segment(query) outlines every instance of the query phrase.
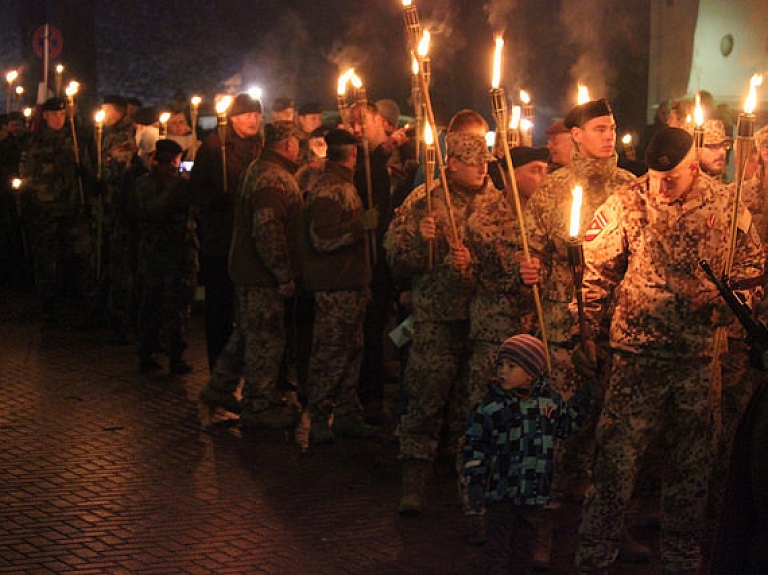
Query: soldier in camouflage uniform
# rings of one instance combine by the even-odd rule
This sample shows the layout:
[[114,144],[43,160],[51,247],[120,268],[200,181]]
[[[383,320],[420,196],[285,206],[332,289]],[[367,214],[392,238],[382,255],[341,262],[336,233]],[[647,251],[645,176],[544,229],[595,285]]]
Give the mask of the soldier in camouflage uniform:
[[236,327],[215,365],[211,378],[200,399],[212,406],[228,407],[242,374],[244,382],[240,423],[244,427],[284,428],[296,424],[298,412],[294,405],[288,403],[278,388],[278,379],[286,345],[285,300],[295,294],[297,277],[297,229],[302,200],[294,175],[298,167],[299,144],[294,123],[280,120],[265,126],[264,152],[246,170],[236,195],[234,228],[229,263],[229,274],[235,284],[238,302]]
[[45,125],[40,133],[34,136],[23,168],[24,209],[34,267],[35,284],[47,322],[55,322],[63,286],[69,282],[75,290],[74,295],[80,300],[94,289],[94,277],[92,263],[93,250],[84,209],[84,198],[78,182],[80,166],[76,163],[72,135],[67,122],[66,102],[59,98],[51,98],[43,104],[43,117]]
[[[400,455],[403,461],[403,483],[399,511],[407,516],[423,512],[426,478],[437,453],[444,412],[452,393],[456,393],[465,380],[469,351],[469,304],[475,285],[471,267],[471,255],[466,246],[466,223],[482,196],[496,192],[487,173],[487,164],[494,158],[488,151],[483,135],[488,125],[473,111],[479,120],[465,131],[449,131],[447,138],[447,176],[457,239],[451,226],[445,191],[440,185],[430,191],[432,212],[428,212],[427,191],[424,186],[415,189],[398,209],[385,238],[388,261],[395,275],[411,278],[413,311],[415,327],[404,378],[408,397],[407,413],[402,416],[399,429]],[[433,267],[428,266],[430,245],[433,252]]]
[[[598,210],[585,236],[584,312],[586,322],[596,335],[605,330],[606,316],[610,316],[609,342],[613,355],[607,392],[596,432],[597,450],[592,484],[584,504],[576,564],[583,573],[604,572],[616,558],[623,525],[624,510],[633,490],[637,461],[656,434],[669,434],[669,452],[663,473],[661,547],[663,573],[696,574],[700,561],[699,530],[703,524],[711,459],[709,394],[713,374],[711,364],[715,326],[728,322],[733,317],[698,263],[704,258],[719,277],[728,259],[734,190],[699,170],[691,136],[679,128],[664,128],[651,141],[645,158],[650,173],[612,195]],[[742,205],[737,216],[737,234],[732,277],[737,280],[761,275],[764,255],[749,212]]]
[[363,323],[367,305],[370,299],[371,267],[368,257],[366,236],[378,227],[378,213],[375,209],[365,210],[353,182],[355,164],[357,160],[357,139],[345,130],[333,129],[325,137],[328,147],[325,171],[307,195],[301,230],[301,242],[303,275],[306,287],[315,296],[315,325],[309,367],[308,409],[310,423],[310,441],[316,444],[333,442],[335,433],[352,437],[372,437],[376,429],[365,424],[357,389],[363,353]]
[[106,95],[103,100],[104,130],[102,145],[102,168],[101,179],[104,184],[102,197],[97,199],[96,213],[97,249],[101,254],[101,271],[107,282],[107,322],[116,344],[127,344],[126,330],[133,321],[134,299],[133,295],[137,248],[136,224],[128,215],[126,208],[128,195],[126,175],[137,149],[134,121],[126,115],[127,101],[120,95]]
[[141,176],[135,181],[130,201],[135,203],[135,215],[138,227],[138,262],[136,280],[138,291],[137,337],[140,360],[139,370],[143,373],[159,369],[160,365],[153,359],[153,354],[160,345],[170,357],[170,373],[180,375],[192,372],[192,367],[182,359],[186,345],[183,334],[196,287],[197,249],[190,211],[190,196],[187,181],[181,178],[178,171],[182,153],[182,147],[173,140],[158,140],[150,173]]
[[[552,367],[549,384],[568,401],[575,390],[578,376],[572,364],[571,352],[573,348],[572,323],[569,306],[575,295],[572,276],[567,254],[567,246],[572,240],[569,234],[570,213],[573,200],[572,190],[577,184],[583,187],[583,199],[579,240],[594,212],[614,191],[635,178],[630,172],[617,167],[617,155],[615,151],[616,125],[610,106],[604,98],[574,107],[564,120],[574,141],[570,164],[550,174],[526,205],[526,225],[530,249],[541,259],[545,277],[542,289],[542,302]],[[557,449],[553,492],[555,500],[572,495],[577,498],[581,497],[588,481],[589,456],[592,446],[590,425],[580,431]]]

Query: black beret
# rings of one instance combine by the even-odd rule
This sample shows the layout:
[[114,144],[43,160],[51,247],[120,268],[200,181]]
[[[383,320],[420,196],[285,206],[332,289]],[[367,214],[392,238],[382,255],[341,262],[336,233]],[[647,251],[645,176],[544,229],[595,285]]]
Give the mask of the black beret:
[[298,132],[298,127],[291,121],[280,120],[267,123],[264,127],[264,135],[265,143],[275,142],[277,141],[286,140],[293,136],[297,136]]
[[122,96],[115,94],[106,94],[103,99],[103,104],[109,104],[119,108],[124,109],[127,107],[127,103],[126,99]]
[[130,105],[137,106],[135,107],[141,108],[143,104],[141,100],[135,96],[131,96],[126,98],[126,103]]
[[229,116],[235,116],[247,113],[261,113],[262,109],[260,101],[258,99],[252,98],[248,93],[240,93],[235,97],[229,110]]
[[311,132],[309,136],[311,138],[325,138],[329,130],[329,128],[328,127],[320,126]]
[[273,111],[282,111],[291,108],[295,107],[294,101],[287,97],[278,97],[273,101],[272,108]]
[[569,129],[576,127],[581,127],[589,120],[599,117],[612,115],[612,111],[608,101],[604,98],[597,100],[592,100],[574,107],[567,115],[564,120],[565,125]]
[[544,132],[547,135],[555,135],[561,133],[569,133],[570,129],[565,124],[564,120],[561,119],[556,121],[546,128]]
[[310,102],[306,103],[299,107],[298,111],[298,115],[321,114],[323,110],[321,105],[316,102]]
[[547,147],[540,147],[536,148],[532,147],[521,146],[510,149],[510,153],[513,166],[517,168],[533,161],[549,162],[551,156]]
[[678,128],[668,127],[664,127],[656,133],[650,142],[646,151],[645,160],[647,166],[650,170],[666,172],[676,167],[687,155],[693,145],[693,138],[686,130]]
[[51,97],[45,101],[42,107],[42,111],[57,111],[66,109],[66,105],[65,101],[61,98],[57,97]]
[[152,125],[154,123],[159,121],[159,112],[157,108],[153,107],[143,107],[136,111],[136,112],[133,116],[135,123],[146,126]]
[[176,141],[168,139],[159,139],[155,145],[155,153],[154,160],[159,163],[164,163],[169,164],[174,160],[176,156],[182,153],[183,149]]
[[332,128],[325,134],[325,139],[328,146],[333,146],[356,145],[358,142],[357,138],[347,130],[336,128]]

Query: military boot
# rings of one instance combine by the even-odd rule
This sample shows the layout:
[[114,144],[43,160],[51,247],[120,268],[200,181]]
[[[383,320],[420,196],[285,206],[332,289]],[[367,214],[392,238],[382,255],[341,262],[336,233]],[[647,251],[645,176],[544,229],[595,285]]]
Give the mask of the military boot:
[[407,516],[417,516],[423,513],[425,506],[425,501],[426,481],[430,466],[430,462],[422,459],[406,459],[403,463],[402,492],[399,507],[399,514]]

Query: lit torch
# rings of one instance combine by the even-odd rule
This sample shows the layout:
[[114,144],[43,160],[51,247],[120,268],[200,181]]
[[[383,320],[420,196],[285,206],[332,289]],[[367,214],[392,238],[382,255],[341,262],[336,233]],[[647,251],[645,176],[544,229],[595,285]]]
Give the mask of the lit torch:
[[194,161],[198,149],[197,132],[197,125],[199,112],[199,108],[201,101],[201,97],[197,96],[192,96],[190,103],[190,116],[192,140],[192,145],[187,153],[186,159],[189,161]]
[[[367,195],[367,209],[375,209],[373,194],[372,173],[370,158],[370,149],[366,129],[368,106],[367,96],[365,88],[359,77],[353,73],[350,79],[351,84],[355,89],[356,103],[360,111],[360,122]],[[377,262],[377,245],[376,230],[371,229],[366,236],[367,252],[371,263],[375,265]]]
[[[496,123],[497,139],[500,139],[507,167],[509,185],[514,203],[521,239],[524,256],[526,261],[531,261],[524,221],[524,217],[510,152],[510,148],[507,136],[507,119],[508,115],[505,89],[501,85],[501,63],[504,40],[500,35],[495,38],[495,46],[492,76],[491,101],[492,105],[492,113]],[[551,361],[548,349],[546,329],[538,286],[534,283],[532,290],[540,329],[546,352],[547,368],[551,372]]]
[[699,92],[695,93],[694,118],[694,127],[693,131],[695,147],[697,154],[697,158],[699,152],[703,146],[704,140],[704,131],[703,127],[704,119],[703,107],[701,105],[701,100]]
[[624,153],[628,160],[635,161],[636,159],[636,155],[635,150],[632,139],[632,136],[629,132],[622,137],[622,145]]
[[521,136],[520,137],[521,123],[521,106],[513,106],[510,118],[507,139],[510,148],[514,148],[520,146]]
[[[99,193],[96,206],[96,246],[95,250],[96,266],[96,279],[100,282],[102,275],[102,258],[103,236],[103,195]],[[97,178],[101,181],[103,173],[102,145],[103,141],[103,125],[105,114],[104,110],[100,110],[94,115],[95,128],[94,132],[96,143],[97,167]]]
[[589,90],[588,90],[587,86],[579,84],[577,90],[577,105],[580,105],[589,102],[590,100]]
[[[570,267],[574,285],[581,338],[583,345],[589,340],[589,333],[586,326],[583,307],[582,287],[584,268],[584,261],[583,244],[579,237],[581,214],[583,199],[583,188],[577,184],[572,190],[573,200],[570,213],[569,238],[567,245],[567,256]],[[588,347],[584,345],[584,352],[589,353]]]
[[[432,217],[432,197],[433,177],[435,168],[436,156],[436,152],[434,142],[434,136],[431,125],[427,121],[424,132],[425,154],[425,165],[424,169],[427,204],[427,210],[429,217]],[[434,243],[430,239],[428,250],[428,268],[432,270],[434,257]]]
[[23,111],[24,121],[25,128],[28,129],[30,128],[33,111],[34,110],[30,107],[25,107]]
[[17,86],[15,90],[15,102],[14,109],[18,110],[21,109],[22,105],[24,90],[23,86]]
[[414,110],[415,122],[415,131],[416,135],[415,142],[415,155],[417,159],[421,159],[421,152],[420,148],[421,142],[421,128],[423,124],[423,105],[420,88],[420,81],[419,77],[420,69],[418,60],[414,57],[412,60],[412,78],[411,99]]
[[23,253],[25,260],[28,258],[28,251],[25,227],[22,221],[22,197],[21,199],[23,181],[18,178],[12,178],[11,185],[14,194],[18,219],[20,224]]
[[12,87],[14,83],[18,76],[18,72],[15,70],[10,70],[6,75],[6,79],[8,86],[6,94],[6,113],[9,113],[11,110],[11,101]]
[[221,146],[222,174],[223,190],[226,195],[228,191],[227,162],[226,151],[226,138],[228,119],[227,115],[228,109],[232,103],[232,99],[229,95],[225,95],[216,103],[217,124],[217,128]]
[[416,7],[411,0],[402,0],[403,12],[404,20],[408,37],[409,46],[412,51],[415,50],[422,35],[418,12]]
[[61,93],[64,67],[62,64],[58,64],[55,68],[55,93],[58,97]]
[[81,173],[80,172],[81,161],[78,140],[74,118],[74,97],[78,90],[79,84],[73,81],[65,90],[67,105],[67,113],[73,140],[73,150],[78,171],[77,178],[79,195],[81,206],[84,205],[84,192]]
[[159,139],[166,139],[168,132],[168,122],[170,118],[170,112],[163,112],[159,117]]
[[347,84],[355,74],[354,69],[350,68],[343,74],[339,77],[337,85],[337,103],[341,124],[346,127],[349,123],[348,114],[348,108],[346,96],[347,88]]

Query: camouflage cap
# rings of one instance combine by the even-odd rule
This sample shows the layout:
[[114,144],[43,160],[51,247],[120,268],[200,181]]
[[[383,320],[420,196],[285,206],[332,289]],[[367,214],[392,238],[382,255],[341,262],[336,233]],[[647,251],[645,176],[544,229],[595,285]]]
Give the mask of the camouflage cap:
[[292,137],[297,136],[298,132],[298,128],[293,122],[284,120],[276,120],[265,125],[264,127],[265,143],[277,142],[278,141],[287,140]]
[[768,124],[756,131],[754,135],[755,145],[758,150],[764,148],[768,148]]
[[704,132],[704,144],[720,144],[731,140],[731,138],[727,136],[724,124],[721,120],[713,119],[707,119],[702,125]]
[[469,165],[478,165],[490,162],[495,159],[488,149],[486,141],[484,137],[477,134],[464,132],[453,132],[446,135],[447,157],[453,157]]

